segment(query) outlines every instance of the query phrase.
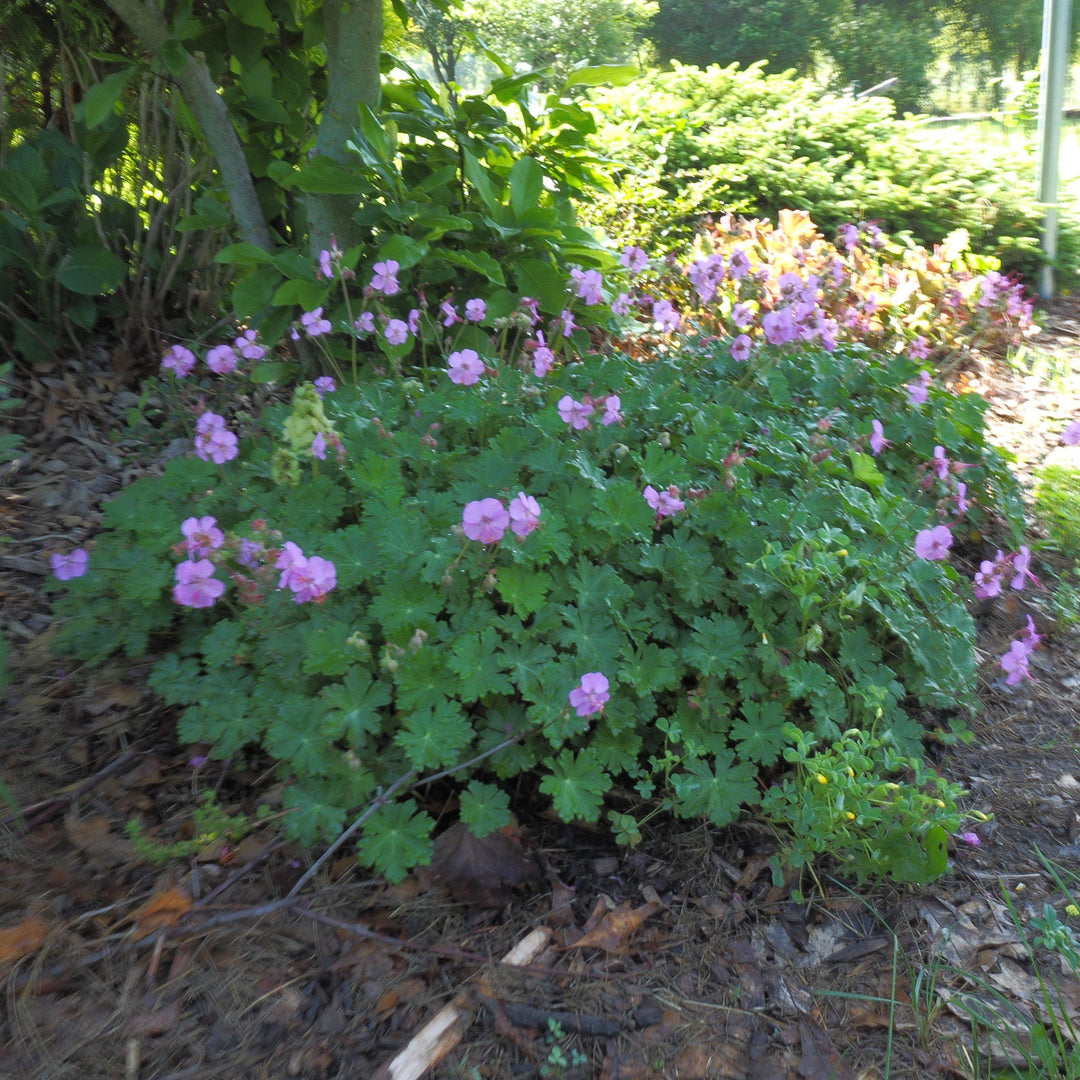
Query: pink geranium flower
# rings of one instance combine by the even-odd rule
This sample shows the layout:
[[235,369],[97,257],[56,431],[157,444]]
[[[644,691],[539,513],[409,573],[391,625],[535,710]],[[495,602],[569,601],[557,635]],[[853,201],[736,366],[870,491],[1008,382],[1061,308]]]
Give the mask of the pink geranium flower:
[[650,485],[644,489],[643,495],[649,506],[656,511],[657,521],[667,516],[671,516],[685,509],[685,503],[678,496],[678,489],[673,486],[666,490],[658,491]]
[[918,557],[930,560],[942,560],[946,558],[952,543],[952,535],[947,526],[940,525],[933,528],[920,531],[917,535],[915,541],[915,553]]
[[869,442],[872,452],[875,456],[891,444],[884,436],[882,422],[874,418],[872,422],[873,433],[870,437]]
[[575,430],[581,430],[589,427],[588,416],[592,414],[594,410],[593,406],[585,402],[577,402],[569,395],[565,395],[559,402],[557,407],[561,418]]
[[539,526],[540,508],[536,498],[527,495],[522,491],[510,501],[508,509],[511,530],[519,537],[523,538]]
[[499,542],[510,525],[511,516],[500,500],[493,498],[486,498],[468,503],[464,509],[462,526],[466,536],[470,539],[486,544]]
[[608,679],[600,672],[591,672],[583,675],[579,684],[569,694],[569,703],[576,710],[578,717],[586,717],[602,711],[605,704],[610,698]]
[[196,358],[190,350],[181,345],[174,345],[167,352],[161,362],[161,368],[172,370],[177,378],[184,378],[192,371],[196,363]]
[[50,565],[54,575],[59,580],[68,580],[84,576],[88,568],[89,556],[84,548],[76,548],[67,555],[53,553],[50,557]]
[[400,285],[396,276],[399,269],[399,262],[392,260],[387,260],[376,263],[373,268],[374,272],[371,281],[371,288],[388,296],[396,294],[400,291]]
[[484,372],[484,365],[475,350],[469,349],[452,352],[448,358],[448,374],[451,381],[459,385],[468,386],[476,384]]
[[220,375],[225,375],[234,371],[237,367],[238,359],[233,347],[226,344],[220,344],[210,349],[207,354],[206,361],[212,371]]
[[622,423],[621,404],[621,400],[619,396],[615,395],[607,395],[603,402],[604,412],[601,418],[601,422],[603,426],[609,426],[616,423]]
[[185,538],[184,546],[191,556],[205,556],[211,551],[222,547],[224,543],[224,534],[217,526],[216,519],[210,515],[199,518],[191,517],[183,521],[181,525],[181,531]]
[[1066,445],[1075,445],[1080,444],[1080,420],[1076,420],[1069,424],[1061,433],[1061,441]]
[[210,607],[225,592],[225,583],[213,577],[214,565],[208,558],[196,561],[189,560],[179,564],[175,569],[176,584],[173,589],[174,600],[180,605],[196,608]]

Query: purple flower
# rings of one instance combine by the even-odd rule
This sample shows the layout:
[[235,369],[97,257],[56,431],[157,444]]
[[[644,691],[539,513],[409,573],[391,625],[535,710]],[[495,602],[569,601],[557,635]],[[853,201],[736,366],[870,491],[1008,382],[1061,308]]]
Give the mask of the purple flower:
[[403,344],[408,340],[409,334],[409,327],[404,321],[397,319],[390,319],[385,327],[384,335],[388,343],[395,346]]
[[956,838],[969,845],[976,847],[981,845],[981,840],[977,833],[969,831],[954,834]]
[[957,481],[957,494],[956,496],[958,513],[962,515],[968,511],[969,505],[967,498],[967,485],[961,481]]
[[739,331],[744,331],[754,324],[754,314],[753,310],[749,304],[745,302],[739,302],[733,308],[731,314],[732,323]]
[[267,349],[258,339],[258,332],[253,329],[247,329],[234,340],[233,346],[239,353],[241,357],[247,360],[256,361],[260,360],[266,355]]
[[1023,590],[1026,578],[1029,578],[1038,586],[1038,580],[1030,570],[1031,554],[1028,546],[1021,546],[1018,552],[1013,556],[1012,565],[1015,575],[1010,583],[1011,587],[1016,590]]
[[180,345],[175,345],[170,348],[161,361],[161,368],[166,369],[171,369],[177,378],[184,378],[192,371],[196,363],[196,359],[193,353],[185,347]]
[[400,291],[400,285],[396,276],[399,269],[399,263],[393,260],[387,260],[375,264],[373,269],[374,273],[371,282],[371,288],[388,296],[394,295]]
[[185,538],[184,546],[191,556],[205,556],[211,551],[221,548],[224,543],[224,536],[222,532],[217,526],[216,519],[210,515],[199,518],[191,517],[183,521],[181,525],[181,531]]
[[440,312],[442,316],[442,322],[444,327],[448,328],[461,320],[460,316],[455,306],[447,299],[440,304]]
[[448,358],[448,374],[451,381],[458,385],[469,386],[477,383],[485,368],[476,351],[471,349],[452,352]]
[[313,338],[330,332],[332,328],[331,323],[326,319],[322,317],[323,307],[318,307],[312,311],[302,313],[300,321],[309,337]]
[[796,337],[796,330],[791,309],[783,308],[767,312],[762,321],[762,325],[766,339],[770,344],[781,345],[791,342]]
[[940,525],[930,529],[922,530],[917,534],[914,547],[916,556],[930,560],[942,560],[946,558],[952,543],[952,535],[947,526]]
[[632,309],[633,305],[633,301],[629,293],[624,292],[620,292],[611,304],[611,311],[617,315],[627,315]]
[[644,489],[643,495],[649,506],[656,511],[657,522],[667,516],[672,516],[686,508],[684,503],[678,496],[678,489],[673,486],[666,490],[658,491],[650,485]]
[[[924,336],[919,335],[908,344],[907,355],[914,360],[925,360],[930,354],[930,348]],[[923,374],[928,376],[928,372]]]
[[980,565],[980,569],[975,575],[974,595],[981,599],[987,599],[1000,595],[1002,586],[1001,579],[1006,561],[1002,552],[998,550],[995,561],[983,560]]
[[208,558],[197,561],[186,561],[179,564],[175,569],[176,584],[173,589],[174,600],[180,605],[196,608],[210,607],[225,592],[225,583],[212,576],[214,571],[214,564]]
[[327,455],[327,442],[322,432],[317,432],[313,438],[310,450],[312,456],[320,460],[325,460]]
[[519,537],[523,538],[539,526],[540,508],[536,498],[527,495],[522,491],[510,501],[508,509],[511,530]]
[[289,573],[288,586],[294,593],[294,603],[312,602],[321,603],[328,592],[336,587],[336,569],[333,563],[318,556],[312,556],[293,568]]
[[840,226],[838,233],[838,242],[843,245],[846,251],[850,252],[857,246],[859,238],[859,230],[857,225],[850,223]]
[[603,426],[609,426],[616,423],[622,423],[623,418],[620,411],[621,407],[621,400],[619,396],[615,395],[609,395],[603,401],[604,411],[601,422]]
[[238,440],[236,435],[226,429],[224,418],[217,414],[207,412],[202,414],[196,424],[195,447],[197,456],[204,460],[210,460],[217,464],[222,464],[238,456]]
[[590,427],[587,417],[593,413],[594,409],[592,405],[585,402],[575,402],[570,395],[565,395],[559,402],[557,407],[561,418],[574,429],[579,430]]
[[603,296],[602,292],[603,280],[602,275],[595,269],[584,271],[574,267],[571,271],[571,279],[575,284],[577,297],[583,300],[586,305],[596,305],[603,302]]
[[486,544],[500,542],[511,521],[511,516],[500,500],[493,498],[486,498],[466,504],[463,514],[463,530],[468,538]]
[[1008,673],[1005,682],[1009,685],[1016,685],[1026,678],[1032,678],[1028,665],[1030,650],[1025,642],[1013,640],[1008,651],[999,658],[1000,667]]
[[750,259],[742,249],[736,248],[730,255],[728,263],[728,274],[732,279],[737,281],[742,279],[749,273],[750,267]]
[[950,462],[943,447],[937,444],[934,449],[934,458],[930,465],[932,471],[936,473],[938,479],[944,480],[948,478],[950,469]]
[[421,313],[419,309],[411,309],[408,314],[407,325],[410,333],[416,334],[420,324]]
[[486,317],[486,304],[484,300],[479,298],[475,298],[467,301],[465,305],[465,318],[472,322],[479,323]]
[[568,309],[563,309],[555,323],[556,327],[561,325],[564,338],[569,338],[574,330],[578,326],[574,323],[572,312]]
[[1031,615],[1026,615],[1026,627],[1020,631],[1020,640],[1028,648],[1029,652],[1034,650],[1042,640],[1042,636],[1038,634],[1033,620]]
[[329,376],[322,376],[314,379],[314,388],[322,398],[327,393],[335,392],[337,388],[335,380]]
[[917,380],[907,384],[908,398],[909,404],[916,405],[920,405],[926,403],[929,395],[930,375],[928,371],[923,370]]
[[86,550],[82,548],[76,548],[67,555],[53,553],[50,557],[50,565],[54,575],[57,579],[63,581],[84,576],[88,568],[89,556]]
[[873,432],[869,440],[869,444],[874,455],[879,454],[886,446],[891,445],[889,441],[885,439],[881,421],[874,419],[872,423]]
[[627,246],[620,255],[620,263],[629,270],[631,275],[634,276],[644,270],[648,262],[648,258],[644,250],[638,246]]
[[237,561],[243,566],[249,569],[259,569],[264,549],[260,543],[244,537],[241,541],[239,551],[237,555]]
[[1061,441],[1066,445],[1075,445],[1080,444],[1080,420],[1076,420],[1069,424],[1061,433]]
[[319,275],[328,279],[333,279],[334,274],[330,251],[325,249],[320,251],[318,256],[319,270]]
[[730,351],[732,358],[737,361],[744,361],[748,360],[751,354],[752,346],[752,339],[746,334],[740,334],[733,340]]
[[364,334],[373,333],[375,329],[375,317],[373,312],[365,311],[360,314],[353,324],[353,329],[357,336]]
[[668,300],[662,299],[654,303],[652,314],[655,329],[668,333],[673,332],[678,329],[681,324],[681,318]]
[[278,589],[289,587],[293,574],[302,572],[307,560],[299,546],[291,541],[287,541],[275,560],[275,568],[282,570],[278,583]]
[[535,377],[544,378],[551,369],[555,361],[555,356],[552,350],[547,347],[544,334],[538,331],[533,356],[533,365]]
[[234,371],[237,367],[238,359],[233,348],[226,344],[219,344],[208,351],[206,359],[207,364],[214,373],[221,375],[225,375]]
[[610,698],[608,679],[600,672],[591,672],[583,675],[578,686],[569,692],[569,704],[576,709],[578,717],[586,717],[602,711],[605,704]]

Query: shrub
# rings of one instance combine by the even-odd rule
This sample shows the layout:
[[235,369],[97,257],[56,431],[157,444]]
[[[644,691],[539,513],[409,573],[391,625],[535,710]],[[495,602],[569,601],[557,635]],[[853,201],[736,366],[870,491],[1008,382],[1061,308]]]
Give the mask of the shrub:
[[[565,338],[569,309],[539,337],[533,306],[503,321],[417,331],[448,361],[403,367],[413,339],[388,344],[392,312],[377,312],[384,374],[332,391],[328,382],[297,386],[290,406],[271,407],[238,442],[222,413],[203,411],[194,425],[197,456],[172,460],[161,477],[139,480],[109,504],[89,575],[69,566],[60,648],[95,663],[114,652],[155,657],[151,686],[181,712],[180,736],[220,757],[260,749],[287,779],[288,830],[307,843],[340,830],[346,814],[400,777],[457,774],[461,819],[479,835],[508,823],[508,782],[534,781],[562,820],[596,821],[605,810],[621,841],[635,841],[640,816],[660,809],[725,825],[784,774],[785,758],[815,769],[814,741],[848,741],[853,728],[870,740],[844,764],[869,807],[854,830],[845,814],[815,828],[815,844],[843,856],[854,870],[922,880],[939,872],[930,831],[958,829],[957,790],[923,774],[898,774],[920,755],[923,717],[933,716],[941,738],[955,738],[973,701],[973,625],[942,552],[969,499],[992,514],[1011,478],[984,440],[982,399],[929,388],[923,404],[909,404],[918,366],[906,357],[880,362],[863,346],[766,345],[737,362],[726,337],[661,334],[647,362],[622,352],[590,352],[584,331]],[[378,807],[364,823],[358,857],[393,878],[428,858],[433,821],[408,794]],[[207,391],[234,402],[243,380],[234,370],[199,386],[193,357],[173,349],[167,359],[181,416],[204,408]],[[777,823],[794,822],[802,799],[797,784],[769,794],[766,810]],[[596,308],[604,281],[578,273],[564,302]],[[312,311],[300,323],[315,341],[341,329]],[[670,330],[679,317],[659,300],[650,319]],[[901,785],[905,800],[880,799],[883,782]],[[393,299],[385,265],[372,278]]]
[[[621,165],[615,190],[582,208],[583,218],[604,228],[621,243],[685,246],[703,215],[731,211],[773,218],[783,208],[806,209],[829,235],[849,220],[873,220],[889,233],[908,232],[927,248],[958,228],[968,230],[974,252],[1000,257],[1004,271],[1033,279],[1041,258],[1038,239],[1043,215],[1033,198],[1034,176],[1032,163],[1004,155],[928,148],[912,139],[908,125],[892,117],[892,103],[880,97],[859,101],[821,91],[814,83],[789,74],[767,75],[757,66],[700,69],[675,65],[674,71],[656,72],[626,87],[592,92],[592,103],[600,119],[592,144]],[[1080,232],[1074,217],[1063,215],[1059,270],[1065,288],[1075,284]]]

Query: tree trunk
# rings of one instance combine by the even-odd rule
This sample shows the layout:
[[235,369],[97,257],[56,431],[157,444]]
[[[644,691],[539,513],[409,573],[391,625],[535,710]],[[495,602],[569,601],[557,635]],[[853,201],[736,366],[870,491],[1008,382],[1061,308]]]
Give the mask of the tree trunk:
[[[380,51],[382,39],[382,0],[325,0],[323,13],[328,75],[328,93],[316,138],[316,151],[347,167],[354,156],[345,146],[358,124],[358,106],[363,103],[376,110],[380,94]],[[339,247],[348,248],[360,240],[362,234],[352,219],[358,204],[355,196],[344,195],[310,194],[307,198],[312,253],[331,248],[331,237],[336,238]]]
[[[204,62],[189,55],[182,70],[173,76],[198,122],[214,156],[242,240],[269,251],[273,249],[271,235],[260,206],[242,148],[226,106],[218,93]],[[136,0],[104,0],[114,13],[127,25],[144,47],[159,59],[163,59],[163,48],[171,38],[169,27],[158,12]]]

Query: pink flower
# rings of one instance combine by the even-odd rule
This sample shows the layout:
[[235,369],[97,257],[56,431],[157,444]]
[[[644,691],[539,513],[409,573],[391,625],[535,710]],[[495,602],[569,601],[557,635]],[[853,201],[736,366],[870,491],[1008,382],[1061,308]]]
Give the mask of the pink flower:
[[1005,682],[1009,685],[1016,685],[1026,678],[1032,678],[1028,665],[1030,650],[1024,642],[1013,640],[1008,651],[999,658],[1000,667],[1008,673]]
[[946,526],[940,525],[930,529],[922,530],[917,534],[914,547],[916,556],[930,560],[941,560],[946,558],[952,543],[952,534]]
[[237,367],[238,359],[233,348],[226,344],[221,344],[210,349],[207,354],[206,361],[212,371],[220,375],[225,375],[234,371]]
[[314,437],[310,449],[312,456],[320,460],[325,460],[327,455],[327,442],[325,437],[322,432],[317,432]]
[[333,563],[318,556],[313,556],[304,560],[302,565],[295,566],[289,573],[288,586],[294,593],[294,603],[312,602],[321,602],[329,591],[336,587],[336,569]]
[[873,432],[869,440],[869,444],[874,455],[879,454],[883,449],[891,444],[884,436],[882,423],[875,418],[872,422]]
[[564,338],[569,338],[574,330],[578,326],[574,323],[572,312],[568,309],[563,309],[559,317],[555,321],[556,327],[561,325]]
[[54,575],[57,579],[63,581],[84,576],[88,568],[89,556],[85,549],[76,548],[67,555],[53,553],[50,557],[50,565]]
[[193,353],[185,347],[180,345],[174,345],[167,352],[161,362],[161,368],[166,369],[171,369],[177,378],[184,378],[192,371],[196,363],[196,359]]
[[[927,358],[930,354],[930,350],[927,342],[924,336],[919,335],[908,344],[907,355],[914,360],[922,360]],[[922,374],[928,382],[928,373],[924,372]]]
[[539,526],[540,508],[535,498],[527,495],[522,491],[510,501],[508,509],[511,530],[519,537],[523,538]]
[[555,361],[555,356],[553,352],[546,344],[544,333],[537,331],[537,341],[533,354],[533,366],[536,377],[543,378],[549,373]]
[[308,561],[299,547],[293,541],[287,541],[275,560],[275,568],[282,570],[278,583],[278,588],[291,587],[292,578],[294,574],[301,574]]
[[[195,448],[197,456],[204,460],[209,460],[220,465],[238,456],[238,440],[236,435],[225,428],[223,418],[215,417],[222,423],[215,425],[209,425],[203,430],[197,430],[195,438]],[[204,414],[204,418],[216,414]]]
[[928,399],[929,394],[930,376],[929,372],[925,370],[920,373],[918,380],[909,383],[906,388],[908,392],[908,402],[913,405],[924,404]]
[[410,333],[416,334],[420,324],[421,313],[419,309],[411,309],[408,314],[407,325]]
[[465,305],[465,318],[469,321],[479,323],[486,317],[486,304],[484,300],[479,298],[475,298],[467,301]]
[[678,496],[678,489],[672,485],[666,490],[658,491],[650,485],[644,489],[643,495],[649,506],[656,511],[657,522],[667,516],[672,516],[685,508],[685,503]]
[[602,276],[598,270],[583,271],[575,267],[571,272],[571,277],[576,286],[576,296],[583,300],[586,305],[596,305],[603,302],[602,286],[603,282]]
[[616,423],[622,423],[622,416],[620,411],[621,405],[621,399],[615,395],[608,395],[603,402],[605,412],[601,418],[601,422],[603,426],[609,426]]
[[442,325],[447,328],[462,320],[455,306],[447,299],[440,304],[440,312],[442,316]]
[[974,595],[978,598],[983,599],[992,598],[1001,594],[1001,576],[1003,572],[1005,560],[1002,552],[998,550],[995,561],[983,560],[980,565],[980,569],[975,575]]
[[318,274],[327,279],[333,279],[334,274],[330,251],[324,249],[319,252],[318,259]]
[[203,556],[214,550],[221,548],[224,543],[224,536],[222,532],[217,526],[216,519],[210,515],[199,518],[191,517],[183,521],[181,525],[181,531],[185,538],[184,546],[191,556]]
[[751,354],[752,346],[752,340],[747,334],[739,334],[733,341],[731,346],[730,353],[733,359],[740,362],[748,360]]
[[967,486],[963,481],[957,481],[957,493],[956,497],[957,503],[957,511],[962,515],[968,511],[969,505],[967,498]]
[[937,444],[934,449],[934,458],[930,465],[931,470],[936,473],[937,477],[943,481],[949,477],[950,463],[943,447]]
[[591,672],[583,675],[578,686],[571,690],[568,696],[570,705],[575,708],[579,717],[586,717],[602,711],[605,704],[610,698],[608,679],[600,672]]
[[739,331],[744,331],[752,325],[754,320],[754,314],[749,304],[745,302],[739,302],[733,308],[731,314],[732,323]]
[[357,319],[353,321],[353,329],[357,336],[364,334],[373,333],[375,329],[375,317],[373,312],[368,311],[361,313]]
[[632,310],[633,302],[630,294],[621,291],[611,303],[611,311],[617,315],[626,315]]
[[1076,420],[1069,424],[1061,433],[1061,441],[1066,445],[1075,445],[1080,444],[1080,420]]
[[396,276],[399,269],[399,263],[393,260],[387,260],[375,264],[373,269],[374,273],[371,282],[371,288],[388,296],[396,294],[400,291],[400,285]]
[[322,317],[323,307],[318,307],[312,311],[302,313],[300,321],[309,337],[313,338],[330,332],[332,328],[329,320]]
[[500,500],[493,498],[486,498],[466,504],[463,514],[463,530],[468,538],[485,544],[496,543],[501,540],[511,521],[510,515]]
[[981,845],[981,840],[977,833],[969,831],[954,834],[956,838],[969,845],[976,847]]
[[673,332],[681,326],[681,318],[668,300],[662,299],[654,303],[652,314],[655,329],[668,333]]
[[390,319],[387,324],[384,333],[387,342],[394,346],[403,344],[408,340],[409,332],[408,326],[404,321],[397,319]]
[[1031,554],[1028,546],[1021,546],[1018,552],[1013,557],[1013,568],[1015,575],[1010,583],[1011,587],[1016,590],[1023,590],[1026,578],[1029,578],[1038,586],[1038,580],[1030,570]]
[[631,275],[634,276],[644,270],[648,263],[648,258],[644,250],[640,246],[627,246],[620,255],[620,263],[629,270]]
[[176,584],[173,589],[174,600],[180,605],[196,608],[210,607],[225,592],[225,583],[213,577],[214,565],[209,559],[203,559],[198,561],[186,561],[179,564],[175,569]]
[[1029,652],[1034,650],[1042,640],[1042,636],[1038,634],[1033,620],[1031,616],[1027,614],[1025,628],[1021,631],[1019,636],[1022,643],[1028,648]]
[[314,387],[321,398],[327,393],[335,392],[337,388],[335,380],[329,376],[322,376],[314,379]]
[[575,430],[580,430],[590,427],[587,417],[593,413],[594,409],[592,405],[585,402],[576,402],[569,395],[565,395],[559,402],[557,407],[561,418]]
[[766,339],[770,344],[781,345],[794,341],[797,333],[792,313],[788,307],[767,312],[762,321],[762,325]]
[[258,332],[253,329],[247,329],[234,340],[233,346],[243,359],[254,361],[260,360],[266,355],[267,349],[258,339]]
[[468,386],[476,384],[484,371],[484,365],[475,350],[465,349],[451,353],[448,359],[448,374],[451,381],[459,385]]

